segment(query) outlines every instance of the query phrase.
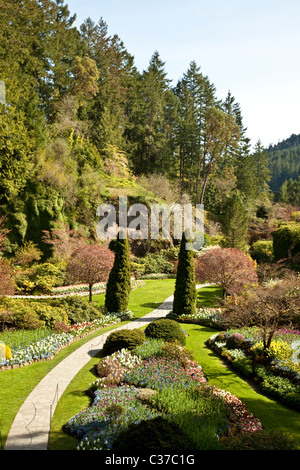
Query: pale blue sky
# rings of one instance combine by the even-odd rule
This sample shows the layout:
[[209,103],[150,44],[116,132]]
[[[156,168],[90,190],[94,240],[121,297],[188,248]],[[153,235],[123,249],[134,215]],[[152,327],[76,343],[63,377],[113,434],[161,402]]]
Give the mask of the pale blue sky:
[[117,34],[130,54],[134,55],[136,68],[141,71],[147,68],[152,55],[156,49],[165,63],[165,70],[174,84],[180,79],[193,59],[203,72],[216,87],[218,99],[224,99],[229,89],[240,105],[248,135],[253,145],[260,139],[264,146],[286,139],[293,133],[300,135],[300,0],[197,0],[153,0],[146,2],[135,0],[113,0],[109,1],[93,0],[65,0],[72,14],[77,13],[77,27],[88,17],[97,23],[101,16],[107,24],[109,35]]

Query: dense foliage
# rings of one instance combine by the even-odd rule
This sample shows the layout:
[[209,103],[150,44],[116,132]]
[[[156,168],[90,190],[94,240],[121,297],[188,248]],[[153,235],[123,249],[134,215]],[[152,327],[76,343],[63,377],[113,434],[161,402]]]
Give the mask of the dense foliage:
[[287,139],[275,145],[270,146],[267,150],[271,174],[272,175],[269,184],[271,189],[276,195],[278,201],[295,205],[299,205],[300,201],[300,181],[299,177],[300,167],[300,135],[293,134]]
[[145,332],[146,337],[158,339],[162,339],[167,342],[174,342],[178,341],[180,344],[185,345],[186,340],[183,332],[180,326],[176,321],[169,319],[158,319],[151,323],[146,327]]
[[196,290],[195,273],[193,254],[193,249],[187,249],[188,240],[183,232],[179,253],[177,269],[175,287],[173,305],[173,312],[178,315],[185,314],[192,314],[195,312],[196,304],[196,298],[197,294]]
[[[138,71],[134,63],[134,58],[117,35],[109,36],[107,23],[101,18],[96,23],[88,17],[78,29],[74,25],[75,18],[62,0],[50,1],[27,0],[23,2],[0,0],[0,79],[5,88],[6,105],[2,99],[0,105],[0,161],[1,183],[0,214],[7,214],[5,225],[10,230],[5,247],[8,256],[29,241],[37,245],[48,258],[52,253],[51,246],[41,240],[42,231],[53,232],[61,222],[73,229],[83,228],[88,236],[95,237],[96,208],[113,195],[112,188],[123,186],[140,198],[145,185],[138,186],[134,178],[154,174],[165,178],[163,185],[179,188],[173,203],[187,196],[195,203],[204,203],[208,209],[220,215],[233,191],[238,191],[243,199],[252,205],[268,191],[269,161],[259,142],[252,151],[244,126],[240,107],[231,93],[222,99],[218,99],[216,88],[193,60],[176,85],[172,86],[158,51],[154,51],[146,70]],[[165,190],[160,184],[160,195],[165,199]]]
[[131,271],[129,253],[129,244],[127,238],[122,238],[118,232],[115,249],[115,256],[113,265],[109,273],[105,296],[105,307],[108,312],[123,312],[127,310],[131,288]]

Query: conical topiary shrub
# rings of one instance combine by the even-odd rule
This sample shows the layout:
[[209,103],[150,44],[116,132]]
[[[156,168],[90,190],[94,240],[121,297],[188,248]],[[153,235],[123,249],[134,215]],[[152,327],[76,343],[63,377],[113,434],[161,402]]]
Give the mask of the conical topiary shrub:
[[128,307],[130,291],[131,291],[131,272],[130,268],[129,245],[127,238],[122,239],[118,233],[115,249],[115,258],[113,267],[110,273],[106,288],[105,303],[105,308],[108,313],[112,313],[114,312],[118,313],[126,311]]
[[187,240],[185,235],[183,232],[178,260],[173,306],[173,313],[177,315],[184,315],[182,314],[190,315],[196,313],[196,304],[197,294],[195,276],[195,271],[193,255],[193,250],[187,250],[186,247]]

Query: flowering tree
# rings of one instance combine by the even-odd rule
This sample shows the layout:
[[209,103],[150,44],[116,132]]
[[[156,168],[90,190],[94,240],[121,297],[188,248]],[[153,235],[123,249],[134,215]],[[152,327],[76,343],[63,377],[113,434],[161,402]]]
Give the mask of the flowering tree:
[[4,295],[13,295],[15,292],[14,275],[13,270],[10,263],[8,261],[0,259],[0,296]]
[[72,255],[67,266],[67,273],[68,279],[72,282],[83,282],[88,284],[89,288],[89,301],[92,301],[92,287],[97,282],[106,282],[114,262],[114,254],[107,246],[101,245],[95,245],[83,244],[78,246]]
[[87,242],[87,238],[85,234],[81,233],[69,228],[67,224],[61,223],[57,223],[57,225],[51,232],[44,230],[43,232],[42,241],[47,244],[52,246],[54,256],[61,258],[66,259],[70,258],[71,254],[83,244]]
[[2,253],[6,238],[9,231],[4,228],[4,220],[6,216],[2,216],[0,219],[0,295],[13,295],[15,291],[15,286],[13,278],[13,270],[11,266],[10,262],[2,258]]
[[288,328],[295,321],[299,321],[300,315],[300,282],[299,277],[295,274],[291,274],[282,279],[262,284],[244,291],[242,296],[232,299],[225,303],[225,308],[222,316],[225,325],[238,328],[255,325],[261,329],[262,336],[264,354],[270,346],[275,332],[279,328]]
[[9,232],[9,230],[6,230],[4,226],[4,221],[6,217],[6,215],[0,217],[0,255],[1,257],[2,252],[6,237]]
[[227,294],[238,294],[246,285],[255,284],[258,280],[255,268],[255,262],[246,254],[242,251],[235,248],[221,248],[217,247],[209,250],[199,257],[195,262],[195,270],[196,280],[200,282],[210,282],[218,285],[223,288],[223,298],[226,298]]

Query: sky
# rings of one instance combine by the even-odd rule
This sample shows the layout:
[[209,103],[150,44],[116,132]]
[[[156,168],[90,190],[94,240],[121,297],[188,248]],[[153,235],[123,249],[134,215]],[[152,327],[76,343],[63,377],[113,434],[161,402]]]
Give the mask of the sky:
[[188,69],[191,62],[195,61],[203,74],[215,85],[217,98],[223,100],[230,91],[239,105],[242,113],[244,125],[247,129],[246,135],[250,138],[253,146],[260,140],[264,147],[276,144],[294,134],[300,134],[300,0],[153,0],[149,1],[137,0],[65,0],[71,14],[78,15],[75,24],[78,28],[88,16],[96,23],[102,18],[107,23],[109,35],[117,34],[127,50],[135,58],[135,65],[140,72],[146,69],[154,52],[158,51],[160,57],[165,63],[165,71],[174,86]]

